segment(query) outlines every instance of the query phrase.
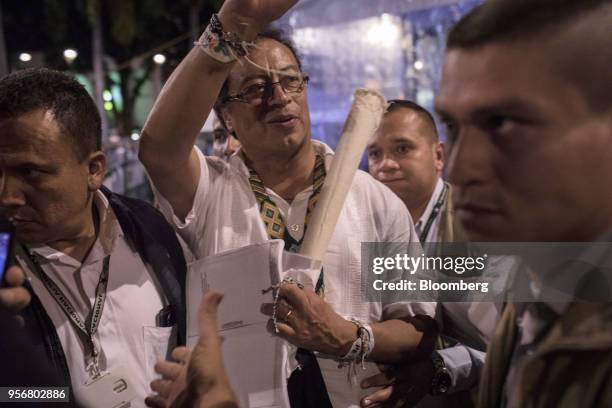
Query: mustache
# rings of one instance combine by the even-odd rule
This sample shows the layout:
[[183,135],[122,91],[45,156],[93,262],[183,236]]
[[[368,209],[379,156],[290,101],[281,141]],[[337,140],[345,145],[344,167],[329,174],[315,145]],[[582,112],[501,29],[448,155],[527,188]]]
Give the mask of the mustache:
[[0,218],[3,219],[8,220],[12,222],[19,221],[33,221],[35,217],[27,214],[22,211],[12,211],[8,209],[0,207]]

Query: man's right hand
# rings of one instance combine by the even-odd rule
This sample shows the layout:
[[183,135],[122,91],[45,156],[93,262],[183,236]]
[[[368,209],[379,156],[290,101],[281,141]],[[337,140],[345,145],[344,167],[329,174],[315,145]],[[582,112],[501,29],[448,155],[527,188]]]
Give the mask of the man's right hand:
[[31,298],[30,293],[22,286],[25,280],[25,275],[22,269],[18,266],[11,266],[7,271],[2,287],[0,287],[0,312],[9,313],[14,313],[19,311],[29,305]]
[[270,23],[282,17],[290,8],[296,4],[298,0],[226,0],[219,13],[219,17],[224,27],[225,31],[237,32],[243,39],[250,40],[254,39],[257,33],[259,32]]

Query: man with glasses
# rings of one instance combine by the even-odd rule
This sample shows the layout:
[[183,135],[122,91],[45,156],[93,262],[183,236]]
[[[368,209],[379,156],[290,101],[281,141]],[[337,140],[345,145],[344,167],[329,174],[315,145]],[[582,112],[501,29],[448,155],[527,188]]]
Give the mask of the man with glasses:
[[[143,131],[140,156],[151,178],[160,207],[198,258],[276,238],[284,239],[287,250],[298,249],[333,155],[330,147],[311,139],[306,77],[293,46],[276,31],[261,31],[266,24],[282,15],[295,1],[260,2],[253,0],[229,0],[212,20],[197,47],[190,52],[170,78],[155,105]],[[402,202],[391,192],[364,172],[357,172],[323,263],[324,275],[315,289],[325,288],[324,300],[309,289],[295,295],[311,307],[285,309],[277,314],[285,320],[280,326],[280,336],[305,350],[323,352],[334,359],[308,359],[301,372],[313,376],[303,380],[289,379],[289,392],[292,406],[355,406],[366,392],[347,383],[347,367],[339,368],[338,359],[349,356],[358,336],[357,326],[350,319],[371,325],[372,347],[369,359],[390,363],[402,361],[413,355],[431,324],[427,319],[414,319],[414,315],[433,315],[435,305],[430,303],[363,303],[361,297],[361,241],[418,242],[410,216]],[[227,163],[204,155],[194,146],[195,137],[213,106],[229,132],[236,134],[243,146]],[[358,380],[376,372],[376,366],[370,363],[367,370],[357,370]],[[244,41],[250,41],[247,55],[235,60]],[[264,307],[263,313],[271,315],[273,311]]]

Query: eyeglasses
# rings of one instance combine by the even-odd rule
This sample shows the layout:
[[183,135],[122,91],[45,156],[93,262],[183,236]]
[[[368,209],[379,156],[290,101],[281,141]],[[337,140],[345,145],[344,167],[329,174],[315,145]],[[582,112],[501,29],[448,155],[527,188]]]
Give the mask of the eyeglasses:
[[247,87],[242,91],[236,94],[227,96],[222,99],[222,103],[234,101],[254,104],[268,98],[273,92],[273,87],[276,85],[280,85],[284,92],[296,94],[301,93],[309,80],[308,75],[287,75],[282,77],[279,81],[268,83],[263,82],[254,84]]

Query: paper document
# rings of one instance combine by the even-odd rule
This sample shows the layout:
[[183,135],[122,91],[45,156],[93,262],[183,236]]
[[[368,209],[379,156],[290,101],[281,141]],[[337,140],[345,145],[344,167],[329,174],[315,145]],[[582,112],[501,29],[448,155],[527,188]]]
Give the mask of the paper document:
[[278,283],[286,270],[293,268],[301,270],[293,277],[302,282],[314,285],[318,276],[318,271],[308,272],[312,262],[309,258],[283,251],[284,245],[283,240],[272,240],[264,243],[256,244],[207,257],[190,265],[187,280],[187,319],[188,345],[193,348],[198,338],[198,323],[197,314],[200,302],[204,293],[211,289],[224,293],[224,299],[219,307],[218,320],[225,365],[241,407],[259,408],[270,407],[289,408],[286,392],[287,366],[287,343],[269,334],[266,329],[268,318],[260,312],[261,303],[273,301],[272,291],[263,295],[262,290]]

